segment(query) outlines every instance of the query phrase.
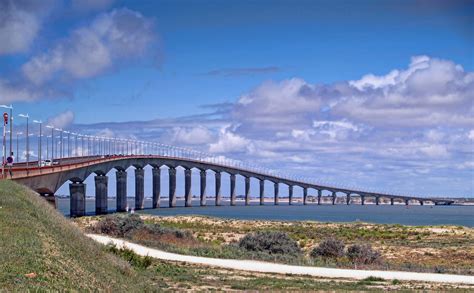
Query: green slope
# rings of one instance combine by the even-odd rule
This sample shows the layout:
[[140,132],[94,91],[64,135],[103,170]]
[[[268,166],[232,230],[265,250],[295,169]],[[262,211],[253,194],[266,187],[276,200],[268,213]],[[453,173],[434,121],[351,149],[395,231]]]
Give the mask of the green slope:
[[7,180],[1,180],[0,185],[0,290],[50,289],[99,290],[113,291],[118,290],[146,290],[145,286],[152,285],[146,280],[126,262],[107,252],[97,244],[83,235],[79,229],[61,215],[44,200],[32,191],[22,186]]

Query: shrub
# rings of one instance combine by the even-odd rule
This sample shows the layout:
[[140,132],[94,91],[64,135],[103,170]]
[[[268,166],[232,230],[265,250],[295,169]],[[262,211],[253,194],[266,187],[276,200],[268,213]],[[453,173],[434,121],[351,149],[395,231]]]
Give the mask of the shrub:
[[152,258],[149,256],[142,257],[131,250],[127,248],[123,248],[119,249],[114,245],[107,245],[106,250],[115,254],[116,255],[120,256],[120,257],[128,262],[134,267],[141,269],[145,269],[151,265],[152,263]]
[[371,264],[379,260],[381,255],[380,252],[376,251],[377,250],[372,249],[371,245],[367,244],[356,244],[348,247],[346,256],[354,263],[357,264]]
[[345,247],[344,243],[340,240],[334,238],[330,238],[323,241],[316,247],[312,250],[311,255],[313,257],[318,257],[318,256],[322,257],[333,258],[342,257],[344,254],[344,247]]
[[264,252],[270,254],[290,254],[295,255],[300,253],[300,249],[297,242],[289,237],[287,233],[282,232],[270,231],[261,231],[257,232],[248,234],[242,238],[239,242],[238,246],[248,251],[260,252]]
[[141,228],[144,227],[144,223],[138,215],[132,214],[134,215],[128,215],[124,216],[118,215],[109,215],[105,217],[100,221],[92,228],[93,232],[106,234],[111,236],[124,237],[128,233]]

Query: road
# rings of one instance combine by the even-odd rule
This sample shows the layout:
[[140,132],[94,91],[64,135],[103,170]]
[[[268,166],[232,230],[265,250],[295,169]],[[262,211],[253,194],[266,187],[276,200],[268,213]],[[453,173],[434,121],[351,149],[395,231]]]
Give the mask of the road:
[[249,260],[244,260],[222,259],[192,256],[170,253],[136,244],[123,240],[101,235],[87,234],[87,236],[102,244],[114,243],[118,248],[126,247],[143,256],[147,255],[151,257],[163,260],[176,261],[197,264],[213,266],[230,269],[268,273],[317,276],[317,277],[340,278],[363,279],[372,276],[390,280],[394,279],[408,281],[415,281],[447,283],[474,284],[474,276],[462,275],[441,274],[394,271],[360,270],[343,269],[315,267],[287,265],[265,262]]

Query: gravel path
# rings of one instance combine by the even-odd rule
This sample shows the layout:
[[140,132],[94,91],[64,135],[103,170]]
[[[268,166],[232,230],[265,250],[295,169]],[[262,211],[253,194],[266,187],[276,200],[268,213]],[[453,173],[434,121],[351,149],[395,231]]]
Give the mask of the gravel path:
[[177,254],[166,252],[156,249],[150,248],[123,240],[101,235],[87,234],[87,236],[102,244],[114,243],[118,248],[126,247],[143,256],[147,255],[151,257],[164,260],[185,262],[189,263],[213,266],[230,269],[268,273],[304,275],[333,278],[342,278],[363,279],[372,276],[389,280],[394,279],[410,281],[420,281],[446,283],[455,283],[474,284],[474,276],[444,274],[422,273],[395,271],[359,270],[301,266],[288,265],[257,261],[247,260],[220,259]]

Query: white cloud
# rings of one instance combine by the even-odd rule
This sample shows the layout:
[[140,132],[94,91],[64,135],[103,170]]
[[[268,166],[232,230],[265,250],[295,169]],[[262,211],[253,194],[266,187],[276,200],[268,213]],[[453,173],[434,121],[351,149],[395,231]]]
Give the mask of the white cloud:
[[439,158],[444,158],[449,156],[449,154],[446,147],[442,145],[438,145],[432,144],[434,145],[425,146],[420,148],[420,151],[426,155],[430,157]]
[[467,136],[468,136],[469,139],[474,140],[474,129],[472,130],[470,130]]
[[178,127],[174,127],[172,130],[171,140],[176,144],[198,145],[205,144],[209,143],[213,141],[213,135],[210,130],[203,126],[197,126],[192,128]]
[[247,139],[236,134],[232,132],[229,126],[225,126],[220,130],[218,141],[209,145],[209,151],[212,153],[239,153],[246,152],[249,146],[250,141]]
[[75,79],[81,79],[95,76],[105,71],[121,60],[134,58],[142,55],[154,40],[153,22],[137,12],[127,9],[120,9],[98,16],[90,25],[74,30],[67,39],[60,42],[47,52],[33,57],[27,63],[22,66],[22,71],[25,77],[35,85],[40,86],[56,77],[65,75]]
[[75,116],[73,112],[69,110],[66,111],[61,113],[56,116],[52,117],[48,119],[47,124],[59,128],[65,128],[72,124],[74,120],[74,116]]
[[27,51],[36,37],[40,29],[45,15],[53,2],[48,0],[40,1],[25,0],[21,1],[7,0],[2,0],[0,3],[0,55],[6,54],[21,53]]

